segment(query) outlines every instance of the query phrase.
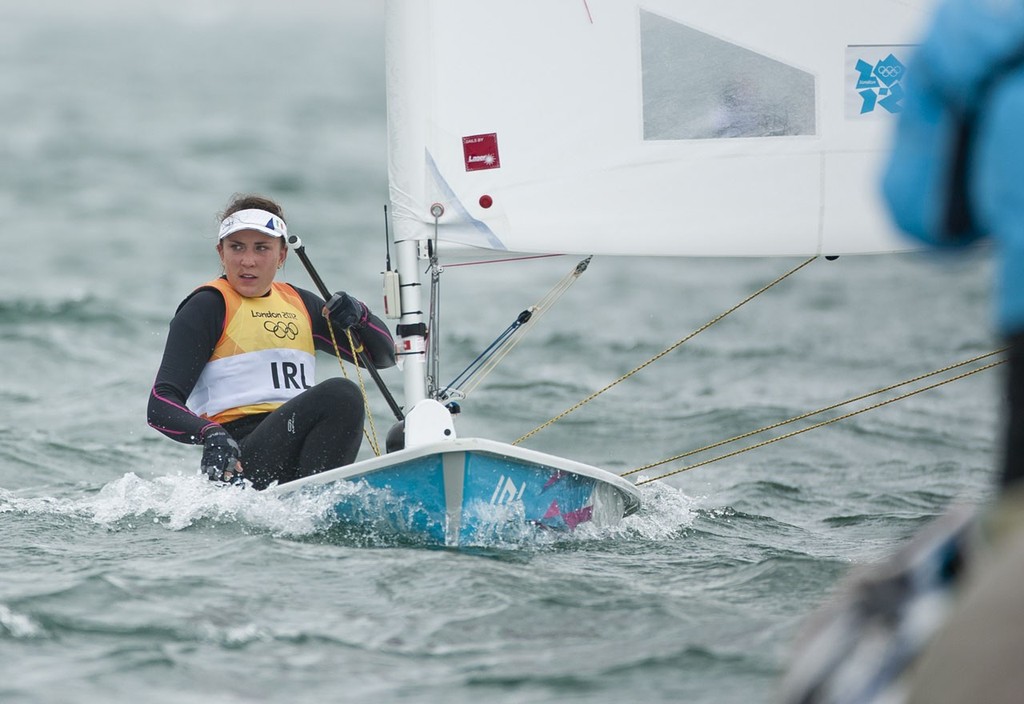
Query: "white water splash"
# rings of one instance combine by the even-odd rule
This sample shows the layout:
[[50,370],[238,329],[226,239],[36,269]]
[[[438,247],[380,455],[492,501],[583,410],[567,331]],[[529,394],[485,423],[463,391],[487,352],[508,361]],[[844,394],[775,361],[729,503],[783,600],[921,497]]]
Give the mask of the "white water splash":
[[651,482],[640,487],[642,507],[637,513],[624,519],[621,527],[629,536],[650,540],[663,540],[677,536],[681,530],[691,526],[697,515],[695,510],[699,500],[663,482]]
[[[132,529],[143,523],[157,524],[174,531],[184,530],[200,523],[236,524],[282,536],[301,537],[325,531],[338,521],[335,507],[341,500],[355,501],[367,515],[369,529],[384,533],[390,509],[387,496],[360,484],[340,482],[315,492],[299,492],[282,496],[240,487],[214,484],[201,475],[171,475],[145,479],[131,472],[103,486],[97,493],[80,498],[23,498],[0,488],[0,512],[59,515],[82,518],[114,530]],[[665,483],[655,482],[641,487],[643,505],[640,511],[615,526],[600,527],[590,523],[581,524],[571,533],[541,530],[517,516],[506,507],[477,507],[480,512],[489,511],[484,524],[493,525],[493,532],[482,535],[487,546],[520,547],[574,541],[618,539],[665,540],[676,536],[694,521],[696,500]],[[382,523],[372,520],[368,514],[381,514]]]
[[333,520],[333,507],[339,495],[346,493],[347,487],[340,485],[336,490],[315,495],[296,495],[280,497],[247,488],[214,484],[199,475],[162,476],[147,480],[131,472],[103,486],[98,493],[81,498],[62,499],[50,497],[34,498],[20,498],[8,491],[0,489],[0,512],[20,512],[30,514],[52,514],[83,518],[113,529],[131,528],[143,521],[160,524],[174,531],[183,530],[202,521],[218,523],[242,523],[280,535],[297,536],[308,535],[321,530]]

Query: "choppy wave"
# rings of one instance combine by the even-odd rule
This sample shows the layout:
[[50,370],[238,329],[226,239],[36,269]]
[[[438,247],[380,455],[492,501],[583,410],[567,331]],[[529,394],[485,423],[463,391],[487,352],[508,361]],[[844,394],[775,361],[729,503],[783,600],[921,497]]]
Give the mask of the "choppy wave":
[[83,295],[79,297],[52,300],[37,298],[6,300],[0,300],[0,325],[12,325],[22,323],[42,323],[104,324],[127,325],[129,318],[115,307],[93,295]]

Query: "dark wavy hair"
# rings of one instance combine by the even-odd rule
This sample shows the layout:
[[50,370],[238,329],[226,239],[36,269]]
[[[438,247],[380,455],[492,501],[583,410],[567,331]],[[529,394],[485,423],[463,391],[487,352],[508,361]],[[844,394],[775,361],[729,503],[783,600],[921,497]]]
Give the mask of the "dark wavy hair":
[[218,215],[218,223],[228,216],[240,211],[248,209],[261,209],[269,212],[286,221],[282,207],[270,198],[256,194],[239,194],[235,193],[232,197],[226,209]]

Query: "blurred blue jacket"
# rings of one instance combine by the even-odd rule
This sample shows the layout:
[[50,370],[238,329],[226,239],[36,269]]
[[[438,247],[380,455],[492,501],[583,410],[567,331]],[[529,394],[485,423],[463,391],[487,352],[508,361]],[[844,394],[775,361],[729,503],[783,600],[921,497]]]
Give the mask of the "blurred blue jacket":
[[[1024,50],[1024,0],[942,0],[937,7],[931,23],[908,66],[904,109],[897,126],[896,141],[918,139],[921,145],[943,117],[939,109],[943,102],[959,111],[975,106],[979,115],[967,181],[970,200],[980,231],[992,239],[996,249],[998,266],[996,286],[997,320],[1001,332],[1007,336],[1024,332],[1024,67],[1017,66],[994,82],[986,96],[983,85],[1009,58]],[[892,178],[897,165],[891,162],[882,188],[899,223],[901,206],[916,207],[906,201],[914,177]],[[935,162],[926,165],[924,158],[913,168],[920,169],[922,178],[936,178],[926,171],[942,163],[943,155],[938,155]]]

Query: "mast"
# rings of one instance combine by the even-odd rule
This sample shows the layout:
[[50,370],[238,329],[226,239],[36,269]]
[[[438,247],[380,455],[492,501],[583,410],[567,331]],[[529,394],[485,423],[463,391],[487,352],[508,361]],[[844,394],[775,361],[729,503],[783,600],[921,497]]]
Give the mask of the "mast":
[[422,289],[419,268],[419,243],[412,239],[396,240],[397,267],[400,283],[400,307],[401,315],[397,330],[399,336],[397,353],[402,364],[404,398],[407,411],[426,398],[426,339],[427,331],[424,319]]

